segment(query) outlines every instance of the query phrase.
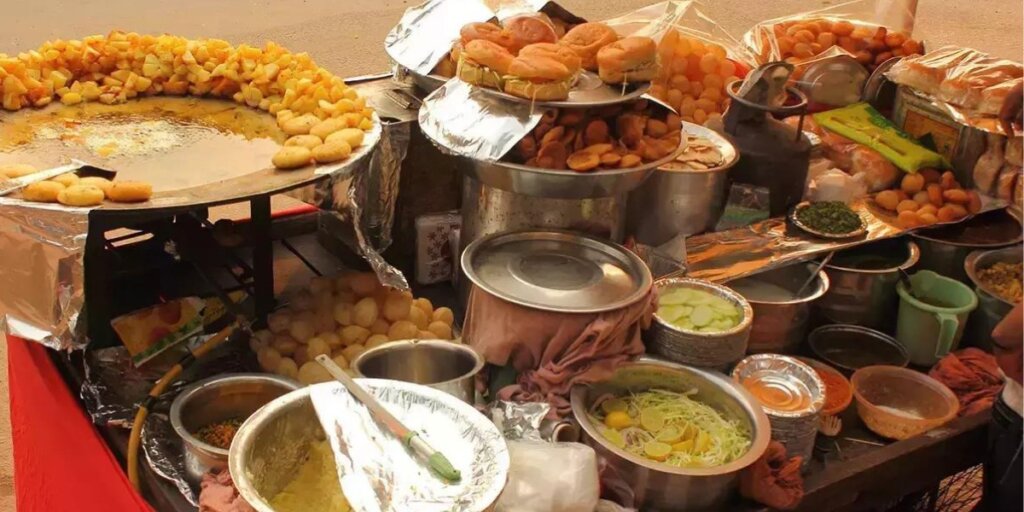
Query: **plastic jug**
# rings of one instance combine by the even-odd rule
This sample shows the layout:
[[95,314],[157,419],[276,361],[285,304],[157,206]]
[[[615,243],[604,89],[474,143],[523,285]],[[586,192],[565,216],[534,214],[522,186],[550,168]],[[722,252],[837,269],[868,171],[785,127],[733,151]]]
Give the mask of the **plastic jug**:
[[912,365],[930,366],[956,348],[963,333],[968,316],[978,305],[977,295],[969,287],[953,279],[926,270],[915,273],[910,279],[913,289],[913,295],[908,291],[902,282],[897,285],[897,292],[900,298],[896,334],[896,338],[907,351]]

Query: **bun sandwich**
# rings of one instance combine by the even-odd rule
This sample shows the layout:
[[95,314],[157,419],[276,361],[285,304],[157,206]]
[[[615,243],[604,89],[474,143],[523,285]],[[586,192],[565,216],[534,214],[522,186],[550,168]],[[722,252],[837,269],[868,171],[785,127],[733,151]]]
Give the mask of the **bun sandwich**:
[[484,39],[469,40],[460,53],[457,70],[457,76],[467,83],[501,89],[504,83],[504,75],[508,73],[510,65],[514,58],[506,48]]
[[656,44],[651,38],[643,37],[627,37],[602,47],[597,54],[598,74],[605,83],[614,84],[651,81],[658,75],[658,69],[656,57]]
[[558,43],[576,52],[581,58],[583,68],[592,71],[598,71],[597,58],[597,53],[603,47],[615,42],[619,39],[617,33],[605,24],[592,22],[578,25],[567,32]]
[[518,54],[519,50],[526,46],[537,43],[554,43],[558,41],[556,32],[551,24],[534,15],[521,15],[506,19],[503,23],[504,29],[512,41],[508,47],[513,54]]
[[531,54],[517,56],[509,66],[508,73],[505,77],[504,91],[513,95],[533,100],[548,101],[563,100],[567,98],[575,73],[561,62],[549,57]]

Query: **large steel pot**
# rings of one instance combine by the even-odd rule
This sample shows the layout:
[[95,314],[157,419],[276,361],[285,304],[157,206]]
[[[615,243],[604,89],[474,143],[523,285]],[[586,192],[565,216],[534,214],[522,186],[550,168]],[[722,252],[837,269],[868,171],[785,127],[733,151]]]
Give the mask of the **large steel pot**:
[[704,232],[714,228],[724,210],[729,186],[729,171],[739,159],[739,154],[727,138],[710,129],[691,123],[684,123],[684,130],[690,137],[702,137],[714,143],[722,153],[723,163],[717,167],[702,171],[693,171],[671,162],[658,168],[654,174],[629,194],[627,216],[627,232],[636,238],[637,242],[657,247],[679,236],[687,236]]
[[996,325],[1008,314],[1015,304],[1000,297],[993,292],[983,283],[978,278],[978,271],[999,262],[1020,263],[1024,258],[1021,246],[1016,245],[1004,249],[985,251],[976,251],[969,254],[964,262],[964,269],[968,277],[973,284],[978,300],[978,306],[970,315],[964,339],[986,350],[992,350],[992,332]]
[[917,263],[921,252],[912,240],[892,239],[877,242],[838,252],[826,267],[830,281],[828,291],[816,304],[816,310],[827,323],[859,325],[879,330],[893,330],[898,302],[896,290],[900,270],[907,271]]
[[919,230],[912,235],[919,246],[921,254],[917,270],[931,270],[941,275],[970,284],[964,265],[967,255],[976,250],[998,249],[1019,244],[1023,240],[1021,223],[1002,209],[977,216],[961,223],[930,230]]
[[390,379],[420,384],[445,392],[469,404],[474,404],[475,392],[475,378],[484,366],[485,362],[481,356],[468,346],[441,340],[409,340],[388,343],[371,349],[359,355],[352,363],[353,369],[359,377]]
[[767,297],[762,292],[752,293],[756,290],[769,286],[792,295],[810,277],[817,263],[792,265],[747,277],[729,281],[725,284],[732,288],[749,302],[754,312],[754,318],[748,343],[748,353],[774,352],[779,353],[794,353],[806,337],[810,326],[810,309],[812,304],[826,293],[830,286],[829,277],[823,269],[799,297]]
[[267,403],[298,388],[299,383],[283,377],[266,374],[230,374],[199,381],[181,392],[172,403],[169,415],[172,427],[182,440],[184,447],[184,458],[187,475],[195,482],[199,482],[203,474],[212,469],[221,469],[227,467],[229,450],[216,447],[205,443],[192,434],[208,424],[231,419],[244,420]]
[[[644,359],[619,367],[610,379],[587,386],[578,385],[572,389],[570,397],[573,415],[584,431],[584,440],[602,456],[633,489],[639,509],[646,512],[692,510],[722,510],[724,503],[733,498],[740,472],[762,456],[771,438],[771,429],[768,418],[755,400],[743,387],[722,374],[652,359]],[[602,436],[598,426],[591,423],[587,413],[595,400],[603,395],[645,391],[652,388],[676,391],[696,391],[692,398],[711,406],[728,418],[736,420],[752,434],[751,446],[743,456],[722,466],[707,468],[677,468],[634,455],[613,445]]]

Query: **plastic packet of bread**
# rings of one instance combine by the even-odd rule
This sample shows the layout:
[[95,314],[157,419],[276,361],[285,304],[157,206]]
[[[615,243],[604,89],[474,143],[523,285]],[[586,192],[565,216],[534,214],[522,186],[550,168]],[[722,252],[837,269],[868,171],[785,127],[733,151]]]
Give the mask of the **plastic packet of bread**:
[[825,8],[773,19],[757,24],[744,34],[743,41],[760,63],[784,60],[797,67],[791,80],[798,80],[808,65],[839,55],[849,55],[870,70],[893,57],[922,53],[922,42],[912,38],[917,0],[854,0]]
[[907,57],[894,64],[886,73],[887,78],[896,83],[910,88],[918,95],[928,99],[938,108],[960,123],[994,133],[1002,133],[995,118],[1012,88],[1024,80],[1024,68],[1021,63],[992,57],[985,53],[972,49],[953,46],[947,46],[922,55]]
[[652,83],[649,95],[667,104],[678,113],[684,121],[702,124],[724,112],[729,98],[724,89],[728,84],[745,76],[754,63],[753,55],[734,37],[701,11],[692,1],[669,1],[652,5],[606,22],[620,34],[649,36],[658,41],[658,56],[661,72]]
[[186,297],[142,309],[117,317],[111,321],[111,325],[130,354],[133,364],[137,367],[166,350],[201,332],[203,327],[202,313],[204,301],[197,297]]

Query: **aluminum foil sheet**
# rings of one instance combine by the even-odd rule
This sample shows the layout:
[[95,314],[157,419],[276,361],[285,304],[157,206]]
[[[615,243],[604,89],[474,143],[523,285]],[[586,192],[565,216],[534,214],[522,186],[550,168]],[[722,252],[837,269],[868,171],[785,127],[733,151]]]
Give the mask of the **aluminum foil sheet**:
[[544,419],[550,410],[550,404],[543,402],[525,402],[521,403],[499,400],[490,405],[491,418],[506,440],[542,440],[541,427]]
[[451,50],[452,43],[459,39],[459,31],[463,25],[474,22],[483,22],[495,17],[494,13],[483,1],[473,0],[431,0],[408,9],[399,21],[386,36],[384,41],[385,51],[395,62],[412,71],[424,75],[429,74],[434,68]]
[[0,252],[0,290],[6,291],[0,295],[0,330],[14,336],[38,342],[58,351],[83,348],[85,337],[76,334],[84,330],[84,322],[79,322],[84,300],[84,257],[86,237],[88,230],[88,209],[24,203],[16,199],[0,198],[0,246],[6,249]]
[[168,417],[164,414],[149,414],[141,434],[141,440],[142,448],[149,466],[157,475],[173,484],[187,501],[194,506],[198,506],[198,490],[187,481],[186,464],[184,454],[184,448],[179,437],[175,433]]
[[489,162],[500,160],[521,139],[532,131],[541,119],[542,109],[535,109],[527,104],[505,101],[495,98],[460,80],[450,80],[425,98],[419,113],[419,124],[422,131],[442,152]]
[[[694,236],[687,239],[685,255],[671,254],[678,261],[684,261],[688,269],[686,275],[721,283],[738,278],[812,259],[820,253],[845,249],[871,241],[887,239],[906,234],[910,231],[896,226],[894,215],[884,213],[867,198],[855,200],[850,206],[863,217],[867,226],[865,237],[846,240],[834,240],[815,238],[789,226],[784,218],[772,218],[746,227]],[[1007,202],[983,196],[982,212],[1005,208]]]
[[417,432],[436,449],[442,452],[462,474],[462,481],[453,484],[445,483],[432,473],[406,449],[400,440],[381,430],[366,408],[351,396],[339,383],[331,382],[311,387],[310,397],[333,449],[344,494],[354,509],[360,512],[413,511],[422,512],[483,511],[495,503],[506,483],[510,464],[508,449],[498,429],[472,407],[445,393],[423,386],[398,381],[375,379],[356,379],[385,407],[409,428]]
[[[121,346],[87,351],[84,356],[85,379],[80,394],[86,409],[94,424],[118,427],[127,429],[131,428],[134,418],[136,404],[145,398],[155,381],[161,377],[166,369],[155,365],[147,365],[140,368],[135,368],[126,349]],[[173,384],[168,393],[175,394],[184,384]]]

